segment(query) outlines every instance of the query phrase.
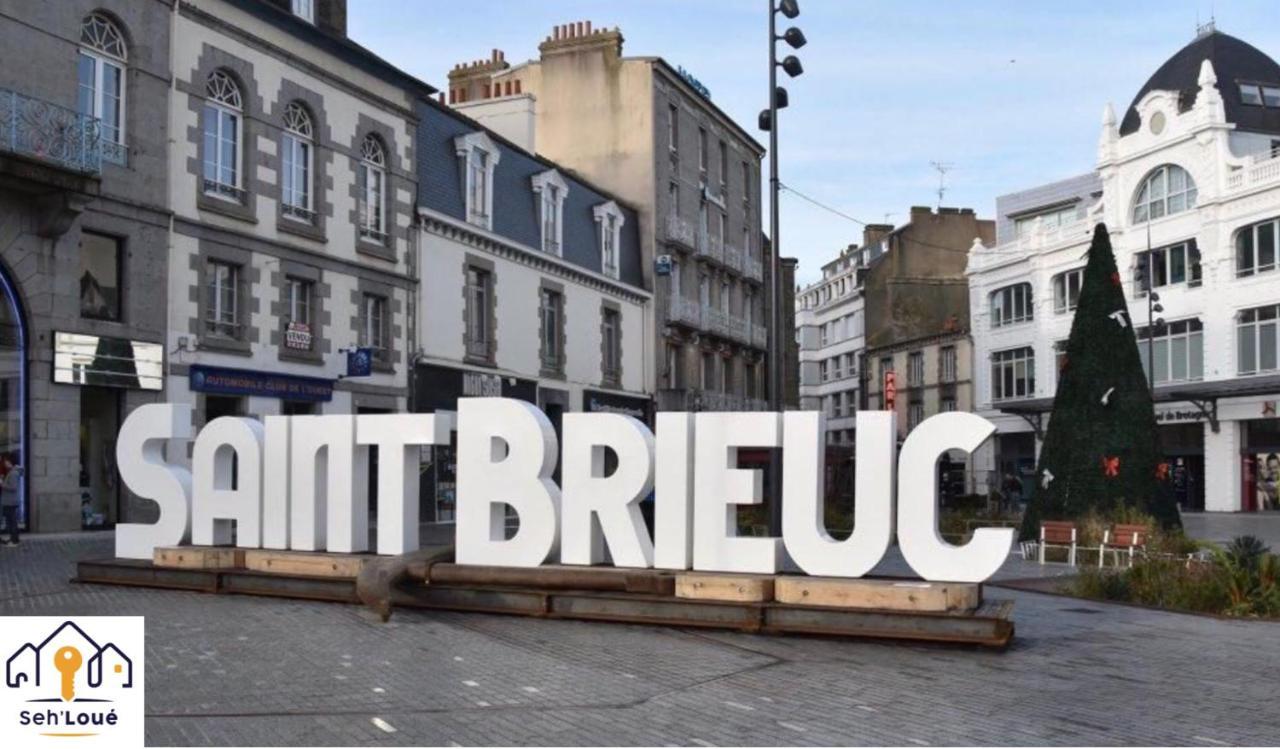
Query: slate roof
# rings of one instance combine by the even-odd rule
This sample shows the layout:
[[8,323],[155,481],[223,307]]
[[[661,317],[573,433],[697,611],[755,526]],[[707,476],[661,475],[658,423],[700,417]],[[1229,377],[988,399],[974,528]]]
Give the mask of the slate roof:
[[1236,124],[1240,131],[1280,134],[1280,108],[1242,104],[1238,83],[1249,82],[1280,85],[1280,66],[1272,58],[1244,41],[1218,31],[1214,31],[1200,36],[1175,54],[1156,71],[1136,95],[1126,113],[1120,127],[1120,135],[1124,136],[1137,131],[1142,125],[1136,106],[1152,90],[1180,91],[1179,110],[1185,112],[1194,105],[1198,92],[1198,77],[1202,62],[1207,59],[1211,61],[1218,80],[1218,87],[1224,102],[1227,122]]

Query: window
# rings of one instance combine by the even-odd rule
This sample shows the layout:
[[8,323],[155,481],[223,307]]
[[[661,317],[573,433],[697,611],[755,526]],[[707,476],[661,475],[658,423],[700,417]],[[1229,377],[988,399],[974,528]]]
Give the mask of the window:
[[997,401],[1033,397],[1035,393],[1034,350],[1030,347],[1019,348],[992,353],[992,400]]
[[362,140],[360,159],[358,166],[359,222],[359,238],[380,243],[385,242],[386,234],[384,219],[386,183],[386,152],[381,141],[371,133]]
[[619,382],[621,373],[620,322],[620,313],[617,309],[603,308],[602,313],[602,372],[604,381],[615,384]]
[[562,368],[563,364],[561,341],[563,298],[561,293],[544,287],[541,291],[541,326],[540,335],[542,347],[541,352],[542,365],[546,369],[558,371]]
[[1054,343],[1055,363],[1055,372],[1058,373],[1060,381],[1060,375],[1068,360],[1067,353],[1068,340],[1059,340]]
[[501,155],[494,141],[482,130],[454,138],[455,152],[460,160],[467,221],[487,229],[492,229],[493,192],[492,188],[494,172]]
[[924,378],[924,359],[923,352],[911,352],[908,356],[907,377],[908,385],[918,386],[923,384]]
[[670,216],[679,217],[680,213],[679,187],[677,182],[669,182],[668,199],[668,208]]
[[1264,85],[1262,88],[1262,93],[1265,107],[1280,108],[1280,86],[1268,86]]
[[708,352],[702,353],[701,374],[701,379],[702,389],[709,391],[713,389],[714,377],[714,356]]
[[1277,257],[1280,253],[1277,242],[1280,237],[1280,219],[1274,219],[1243,228],[1236,235],[1235,241],[1236,253],[1236,274],[1242,277],[1264,272],[1275,270],[1277,266]]
[[822,382],[827,382],[830,378],[829,364],[828,360],[824,359],[819,362],[820,378]]
[[726,191],[727,186],[728,158],[728,150],[726,142],[721,140],[718,145],[719,162],[718,166],[719,170],[719,183],[722,197]]
[[314,287],[312,282],[306,280],[294,278],[287,278],[285,291],[286,299],[286,317],[289,322],[310,326],[312,322],[312,300]]
[[677,105],[671,104],[668,108],[668,136],[669,150],[673,156],[678,155],[679,139],[679,113]]
[[1083,280],[1084,268],[1079,268],[1056,275],[1052,280],[1053,290],[1054,312],[1060,314],[1076,309]]
[[238,291],[240,271],[239,266],[219,261],[210,261],[208,266],[207,299],[205,315],[205,329],[210,334],[238,339],[240,331],[238,312]]
[[363,295],[362,345],[371,349],[372,356],[375,361],[386,362],[390,360],[387,311],[387,299],[382,296],[367,293]]
[[487,361],[491,356],[491,346],[492,336],[490,314],[490,301],[492,277],[488,271],[469,265],[466,276],[467,291],[466,302],[466,352],[468,356],[481,358]]
[[957,403],[955,397],[943,397],[940,402],[940,412],[944,413],[948,413],[957,411]]
[[819,326],[820,346],[827,346],[829,342],[829,324],[824,323]]
[[945,346],[940,348],[940,382],[947,383],[955,382],[957,378],[957,350],[955,346]]
[[743,315],[746,331],[749,336],[752,332],[752,328],[754,324],[754,294],[748,289],[744,289],[742,307],[743,305]]
[[1033,312],[1031,286],[1029,283],[1022,283],[1000,289],[992,293],[990,299],[990,307],[993,328],[1033,320]]
[[103,15],[93,12],[82,21],[77,69],[78,83],[78,108],[81,114],[99,119],[103,158],[118,163],[124,163],[125,148],[124,115],[125,95],[124,74],[127,52],[124,38],[118,27]]
[[[599,228],[602,272],[609,277],[617,279],[620,275],[620,251],[621,229],[625,222],[625,217],[618,205],[613,200],[593,208],[593,212]],[[676,272],[674,261],[672,272]]]
[[746,161],[741,162],[742,180],[742,199],[745,204],[749,204],[751,191],[751,172],[749,163]]
[[310,223],[314,218],[311,206],[310,176],[312,172],[312,142],[314,129],[311,117],[303,105],[292,101],[286,108],[284,114],[284,133],[282,137],[282,215]]
[[[538,198],[540,220],[542,251],[562,257],[563,221],[563,208],[568,192],[568,185],[556,170],[549,170],[533,176],[531,180],[534,193]],[[479,180],[482,184],[487,178],[480,174]],[[473,156],[483,152],[478,149],[473,152]],[[480,163],[479,167],[483,170],[484,166]]]
[[315,23],[315,0],[291,0],[291,4],[292,12],[297,16],[311,23]]
[[726,357],[722,358],[721,375],[721,392],[726,393],[733,393],[733,359]]
[[682,367],[682,351],[679,345],[671,343],[666,343],[666,375],[669,388],[677,388],[681,387],[683,382]]
[[844,354],[846,376],[851,378],[856,376],[855,359],[855,354],[851,352]]
[[1277,351],[1280,347],[1280,305],[1271,305],[1257,308],[1242,310],[1239,315],[1237,331],[1238,341],[1238,372],[1243,375],[1277,370]]
[[708,167],[708,152],[707,133],[705,128],[699,127],[698,154],[698,158],[699,168],[702,175],[705,178]]
[[721,280],[720,289],[720,294],[719,303],[720,311],[727,315],[730,311],[731,289],[730,281],[726,278]]
[[842,379],[841,359],[838,355],[830,360],[833,371],[833,378],[837,380]]
[[[1152,288],[1157,288],[1175,284],[1186,283],[1192,286],[1198,286],[1201,282],[1200,254],[1195,242],[1191,241],[1152,250],[1149,259],[1146,252],[1135,254],[1135,260],[1141,278],[1150,272]],[[1140,295],[1145,290],[1140,283],[1137,291]]]
[[913,429],[919,425],[924,419],[924,407],[922,402],[913,402],[908,404],[908,430]]
[[1141,223],[1184,211],[1196,207],[1197,189],[1190,175],[1181,167],[1174,165],[1164,165],[1151,172],[1144,181],[1136,199],[1133,214],[1133,223]]
[[1171,322],[1157,329],[1156,336],[1148,343],[1151,329],[1144,327],[1136,331],[1140,356],[1145,371],[1151,377],[1151,367],[1148,357],[1149,345],[1154,359],[1154,382],[1157,384],[1201,379],[1203,375],[1203,331],[1201,322],[1196,318]]
[[241,122],[242,100],[240,87],[226,71],[218,70],[211,75],[206,86],[206,100],[203,110],[203,185],[205,193],[237,201],[243,200],[244,192],[240,189],[241,179],[239,165],[241,161]]
[[1080,207],[1072,203],[1072,205],[1021,217],[1015,219],[1015,235],[1021,237],[1035,229],[1038,221],[1042,230],[1052,231],[1076,221],[1080,215]]
[[79,284],[80,288],[80,317],[104,320],[117,321],[121,320],[120,276],[122,252],[120,239],[82,230],[79,248],[80,252]]
[[1242,104],[1256,106],[1264,106],[1270,108],[1280,108],[1280,85],[1271,84],[1239,83]]

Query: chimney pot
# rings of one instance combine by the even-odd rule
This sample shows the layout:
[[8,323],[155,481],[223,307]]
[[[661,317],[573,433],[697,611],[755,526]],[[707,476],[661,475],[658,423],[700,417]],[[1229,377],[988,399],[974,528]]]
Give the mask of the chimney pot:
[[581,21],[577,22],[577,26],[576,30],[577,36],[584,36],[585,23]]
[[588,21],[586,21],[585,29],[587,34],[591,34],[592,32],[592,23],[589,19]]

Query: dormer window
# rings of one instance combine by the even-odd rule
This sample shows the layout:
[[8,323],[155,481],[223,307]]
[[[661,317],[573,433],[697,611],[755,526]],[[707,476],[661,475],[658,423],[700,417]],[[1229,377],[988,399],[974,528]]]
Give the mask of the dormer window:
[[494,171],[500,158],[500,153],[496,145],[484,131],[477,131],[454,139],[456,153],[462,164],[463,191],[465,202],[465,215],[468,222],[488,230],[492,229],[493,192],[492,187]]
[[594,217],[599,227],[602,272],[608,277],[616,279],[620,277],[620,235],[621,229],[625,222],[625,218],[619,206],[613,200],[596,206],[593,210]]
[[291,0],[291,8],[294,15],[310,23],[315,23],[315,0]]
[[1280,85],[1272,84],[1240,83],[1239,88],[1242,104],[1256,106],[1263,106],[1271,108],[1280,108]]
[[532,176],[532,187],[539,206],[542,251],[562,257],[563,221],[563,206],[568,193],[568,185],[555,169]]

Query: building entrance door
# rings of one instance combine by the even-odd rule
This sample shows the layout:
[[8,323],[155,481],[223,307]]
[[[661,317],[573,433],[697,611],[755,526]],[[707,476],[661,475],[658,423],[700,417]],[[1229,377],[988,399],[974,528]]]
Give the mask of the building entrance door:
[[[15,288],[4,268],[0,265],[0,454],[8,455],[15,465],[28,466],[29,460],[26,449],[26,358],[25,353],[26,329]],[[17,513],[19,528],[29,528],[30,508],[28,501],[28,480],[21,481],[21,499]]]
[[119,483],[115,460],[116,436],[120,428],[121,391],[108,388],[82,387],[80,393],[79,455],[79,479],[82,528],[87,529],[111,527],[120,521]]

